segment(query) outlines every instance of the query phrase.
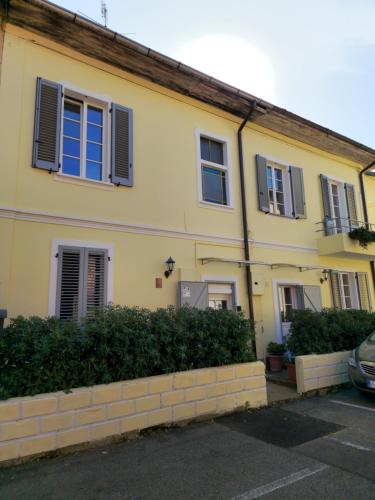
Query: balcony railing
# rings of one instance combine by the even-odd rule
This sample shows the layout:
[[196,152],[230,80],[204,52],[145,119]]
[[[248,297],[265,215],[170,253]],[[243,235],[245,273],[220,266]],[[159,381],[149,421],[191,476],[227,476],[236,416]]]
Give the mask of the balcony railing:
[[328,236],[343,233],[348,233],[354,229],[361,227],[365,227],[371,231],[375,231],[375,224],[367,224],[363,221],[355,220],[348,218],[341,217],[337,218],[326,218],[322,221],[315,224],[319,226],[318,232],[324,232],[324,234]]

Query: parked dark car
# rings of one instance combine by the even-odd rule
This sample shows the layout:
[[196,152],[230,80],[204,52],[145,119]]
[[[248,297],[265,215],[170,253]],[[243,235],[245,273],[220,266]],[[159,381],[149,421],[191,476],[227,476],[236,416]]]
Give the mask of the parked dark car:
[[373,332],[360,346],[353,350],[348,360],[348,370],[350,378],[353,384],[359,391],[367,393],[375,394],[375,332]]

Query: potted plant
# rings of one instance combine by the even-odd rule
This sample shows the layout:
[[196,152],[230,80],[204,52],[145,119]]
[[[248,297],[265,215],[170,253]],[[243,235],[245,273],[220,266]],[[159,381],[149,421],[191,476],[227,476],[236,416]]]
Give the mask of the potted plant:
[[287,351],[286,355],[287,359],[286,363],[287,369],[288,378],[288,382],[295,384],[296,384],[296,372],[295,359],[293,355],[290,351]]
[[362,248],[367,249],[368,245],[369,244],[375,242],[375,231],[370,230],[366,227],[362,226],[363,227],[356,228],[349,232],[349,237],[354,240],[357,240]]
[[285,348],[284,344],[280,344],[275,342],[270,342],[267,347],[267,356],[271,372],[281,372],[283,368],[284,364],[284,358]]

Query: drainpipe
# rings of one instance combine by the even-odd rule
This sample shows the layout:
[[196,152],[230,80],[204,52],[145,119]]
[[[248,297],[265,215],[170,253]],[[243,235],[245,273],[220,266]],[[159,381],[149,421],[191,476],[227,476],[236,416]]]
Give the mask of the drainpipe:
[[[256,107],[256,101],[254,100],[251,105],[251,107],[241,124],[237,132],[238,144],[239,165],[240,181],[242,214],[243,230],[244,256],[246,261],[250,261],[250,254],[248,236],[248,223],[247,216],[246,193],[244,170],[242,135],[242,131],[246,124],[250,119]],[[248,299],[249,319],[254,322],[253,290],[252,292],[252,276],[250,263],[245,265],[247,293]]]
[[[360,185],[362,205],[363,209],[364,221],[367,228],[370,228],[369,221],[367,205],[365,188],[364,179],[364,174],[371,169],[375,164],[375,160],[367,166],[362,169],[359,174]],[[371,272],[372,276],[374,291],[375,291],[375,261],[370,261]]]

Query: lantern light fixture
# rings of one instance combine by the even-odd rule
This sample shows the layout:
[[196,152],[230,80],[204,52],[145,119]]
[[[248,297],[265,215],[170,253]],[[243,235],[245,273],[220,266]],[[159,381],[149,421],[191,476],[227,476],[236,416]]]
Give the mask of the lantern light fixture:
[[171,256],[170,256],[165,263],[167,267],[167,269],[164,274],[166,278],[170,278],[169,277],[172,273],[174,269],[175,262]]

